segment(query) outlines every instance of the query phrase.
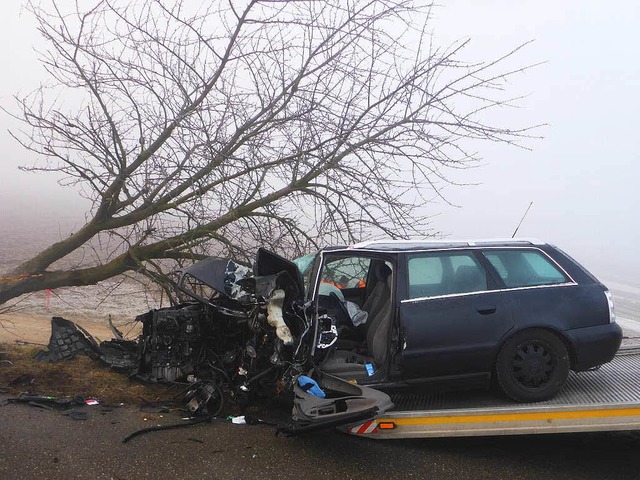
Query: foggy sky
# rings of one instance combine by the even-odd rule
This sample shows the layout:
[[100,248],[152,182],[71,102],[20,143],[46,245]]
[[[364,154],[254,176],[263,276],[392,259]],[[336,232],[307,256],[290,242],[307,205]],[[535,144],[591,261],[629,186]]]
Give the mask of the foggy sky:
[[640,206],[638,137],[639,133],[640,83],[640,2],[634,1],[490,1],[450,1],[436,12],[436,36],[453,40],[469,35],[478,58],[499,53],[510,47],[534,39],[519,57],[526,63],[548,62],[513,80],[514,93],[531,93],[518,111],[505,112],[505,118],[527,119],[529,124],[547,123],[539,132],[546,138],[528,143],[532,151],[489,145],[478,146],[487,165],[464,173],[463,178],[480,186],[447,189],[447,199],[461,208],[442,207],[435,226],[455,237],[510,236],[530,201],[534,203],[518,234],[539,238],[556,244],[598,273],[609,276],[620,274],[630,280],[640,282],[640,259],[633,252],[640,235],[639,216]]
[[[640,204],[638,153],[640,86],[640,2],[630,0],[613,2],[595,1],[506,0],[466,1],[454,0],[434,10],[433,30],[437,44],[445,45],[468,36],[472,41],[463,58],[471,61],[497,57],[527,41],[534,40],[511,62],[521,66],[541,62],[546,63],[510,80],[509,95],[530,95],[519,102],[520,108],[494,112],[490,120],[508,126],[548,124],[535,132],[545,138],[524,143],[530,150],[480,142],[474,146],[484,160],[484,166],[455,173],[453,180],[476,186],[448,186],[443,193],[451,206],[442,200],[428,208],[435,213],[433,228],[453,238],[510,237],[530,201],[534,203],[518,234],[555,243],[599,274],[639,282],[640,260],[632,248],[640,236],[639,216]],[[74,191],[59,188],[52,175],[19,173],[17,166],[34,160],[5,131],[17,123],[0,112],[0,198],[3,214],[25,211],[25,215],[78,215],[84,208]],[[26,15],[20,16],[20,1],[5,0],[0,18],[0,60],[4,74],[0,78],[0,106],[15,110],[11,97],[18,92],[27,93],[47,78],[31,47],[40,41],[32,20]]]

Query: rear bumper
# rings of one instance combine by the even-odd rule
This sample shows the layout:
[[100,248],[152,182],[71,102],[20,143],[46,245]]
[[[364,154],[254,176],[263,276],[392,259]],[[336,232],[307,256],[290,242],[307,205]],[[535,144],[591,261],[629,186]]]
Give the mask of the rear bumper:
[[622,328],[616,323],[598,326],[582,328],[564,331],[573,346],[575,357],[575,363],[571,368],[576,371],[582,371],[611,361],[618,350],[620,346],[622,338]]

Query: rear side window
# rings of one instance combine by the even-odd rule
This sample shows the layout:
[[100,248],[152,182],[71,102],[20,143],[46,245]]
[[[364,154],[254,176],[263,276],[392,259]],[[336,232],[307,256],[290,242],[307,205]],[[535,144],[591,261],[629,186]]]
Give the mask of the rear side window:
[[485,270],[470,253],[421,253],[408,256],[408,269],[409,299],[416,298],[476,292],[487,290],[487,276]]
[[541,252],[533,250],[515,250],[489,250],[484,252],[484,255],[496,270],[504,282],[506,286],[511,288],[520,287],[545,285],[567,283],[569,279],[552,261]]

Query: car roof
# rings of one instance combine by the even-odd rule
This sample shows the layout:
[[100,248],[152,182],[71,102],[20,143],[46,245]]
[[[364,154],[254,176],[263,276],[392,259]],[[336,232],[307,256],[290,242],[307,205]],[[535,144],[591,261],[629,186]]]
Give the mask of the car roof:
[[383,251],[387,252],[396,251],[416,251],[444,249],[460,249],[472,247],[496,247],[503,246],[507,247],[528,246],[536,246],[547,245],[546,243],[537,239],[527,238],[498,238],[494,239],[477,239],[473,240],[469,239],[461,240],[437,239],[411,240],[374,240],[358,243],[350,246],[334,247],[325,248],[324,250],[335,250],[339,249],[375,251]]

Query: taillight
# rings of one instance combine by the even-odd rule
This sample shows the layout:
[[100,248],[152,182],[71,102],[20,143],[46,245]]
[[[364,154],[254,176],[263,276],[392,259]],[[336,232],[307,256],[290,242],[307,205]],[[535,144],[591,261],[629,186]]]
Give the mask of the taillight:
[[605,295],[607,299],[609,310],[610,323],[614,323],[616,318],[615,319],[615,314],[614,303],[613,298],[609,290],[605,290]]

